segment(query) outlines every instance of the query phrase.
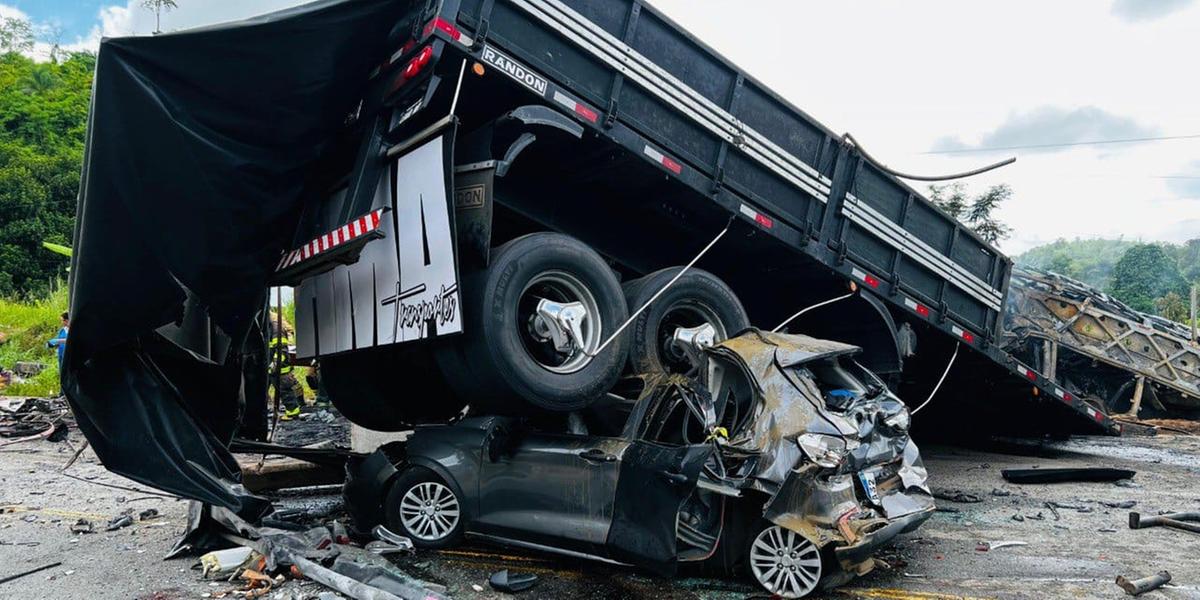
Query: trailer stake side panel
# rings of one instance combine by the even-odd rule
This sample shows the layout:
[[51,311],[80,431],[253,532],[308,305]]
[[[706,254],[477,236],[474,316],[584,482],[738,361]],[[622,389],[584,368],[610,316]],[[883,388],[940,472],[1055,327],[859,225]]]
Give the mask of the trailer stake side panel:
[[[1018,362],[998,347],[1012,261],[905,184],[866,161],[852,146],[639,0],[444,0],[443,15],[471,34],[467,50],[476,60],[503,72],[543,102],[571,116],[600,135],[661,168],[664,173],[818,262],[879,295],[895,308],[910,313],[1020,377]],[[1064,403],[1111,432],[1119,426],[1074,397]],[[1062,389],[1042,377],[1029,382],[1049,396]]]

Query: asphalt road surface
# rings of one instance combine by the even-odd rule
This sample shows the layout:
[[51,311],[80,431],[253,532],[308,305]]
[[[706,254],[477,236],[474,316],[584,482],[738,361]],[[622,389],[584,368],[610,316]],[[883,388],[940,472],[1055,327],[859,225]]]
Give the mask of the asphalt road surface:
[[[1200,510],[1200,437],[1162,436],[1155,438],[1079,438],[1065,442],[996,444],[978,448],[923,446],[932,485],[950,496],[975,495],[980,502],[938,501],[942,511],[880,557],[890,565],[823,597],[933,600],[959,598],[1127,598],[1113,582],[1117,574],[1140,578],[1166,568],[1176,578],[1170,587],[1140,596],[1151,599],[1200,598],[1200,535],[1167,529],[1129,530],[1128,510],[1152,514],[1162,511]],[[161,560],[183,530],[187,503],[142,492],[101,487],[99,483],[143,488],[106,472],[88,450],[68,472],[85,480],[68,479],[59,471],[73,453],[68,443],[39,441],[0,447],[0,577],[59,561],[62,565],[0,585],[0,598],[73,600],[146,598],[159,599],[217,597],[238,587],[233,584],[202,582],[193,559]],[[640,598],[691,599],[737,599],[760,596],[750,583],[685,573],[677,579],[658,579],[614,567],[486,546],[471,546],[443,552],[421,552],[399,562],[410,574],[448,586],[453,598],[505,598],[486,586],[490,573],[503,568],[540,575],[540,583],[521,598],[609,599]],[[1131,482],[1013,486],[1000,479],[1001,468],[1099,466],[1126,468],[1139,472]],[[315,583],[290,581],[276,588],[267,598],[314,598],[324,589]],[[106,521],[132,508],[133,525],[104,532]],[[69,528],[80,519],[91,521],[97,532],[77,535]],[[283,502],[314,503],[336,501],[325,497],[288,496]],[[1020,541],[1024,543],[982,552],[981,542]],[[160,516],[138,522],[137,513],[155,508]],[[1107,507],[1129,501],[1137,503],[1132,509]]]

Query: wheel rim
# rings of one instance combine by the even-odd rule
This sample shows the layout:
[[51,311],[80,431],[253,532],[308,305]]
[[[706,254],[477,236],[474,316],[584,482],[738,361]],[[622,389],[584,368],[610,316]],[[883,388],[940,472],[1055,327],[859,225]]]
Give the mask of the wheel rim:
[[751,568],[757,582],[767,591],[785,598],[800,598],[810,593],[816,588],[821,576],[821,558],[818,548],[810,541],[793,531],[776,526],[765,528],[755,539],[751,551]]
[[437,482],[423,482],[413,486],[402,497],[400,508],[401,520],[409,534],[419,539],[427,541],[435,541],[447,537],[457,526],[460,516],[459,503],[453,492],[446,486]]
[[719,342],[727,339],[728,335],[723,322],[711,307],[691,299],[683,299],[670,304],[665,310],[657,333],[658,350],[661,361],[668,372],[677,373],[686,373],[693,367],[687,355],[676,347],[672,342],[675,331],[680,328],[690,328],[708,324],[715,329],[715,341]]
[[[601,341],[602,323],[598,304],[594,296],[585,284],[573,274],[562,271],[547,271],[532,279],[524,288],[518,302],[518,322],[526,325],[519,328],[522,345],[530,357],[542,368],[558,374],[568,374],[581,370],[589,364]],[[543,299],[563,305],[577,304],[585,311],[581,323],[582,345],[572,344],[570,350],[565,352],[558,349],[544,331],[545,323],[538,323],[538,305]]]

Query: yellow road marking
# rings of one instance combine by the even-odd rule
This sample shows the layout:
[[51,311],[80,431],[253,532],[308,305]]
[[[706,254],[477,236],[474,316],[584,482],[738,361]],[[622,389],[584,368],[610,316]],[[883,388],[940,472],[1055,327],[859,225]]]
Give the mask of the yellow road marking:
[[854,596],[884,600],[985,600],[985,599],[961,595],[904,590],[889,588],[865,588],[861,589],[849,589],[839,590],[844,594],[850,594]]
[[109,516],[100,514],[66,510],[62,509],[28,507],[19,505],[0,506],[0,514],[16,514],[29,512],[61,517],[79,519],[84,519],[104,522],[108,522]]

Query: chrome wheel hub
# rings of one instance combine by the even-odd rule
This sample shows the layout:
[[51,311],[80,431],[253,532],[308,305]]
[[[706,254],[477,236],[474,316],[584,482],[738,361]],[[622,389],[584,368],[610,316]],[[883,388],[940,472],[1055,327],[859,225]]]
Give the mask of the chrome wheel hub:
[[765,528],[755,539],[751,551],[751,569],[756,580],[765,589],[784,598],[801,598],[815,590],[820,580],[822,569],[819,549],[810,541],[793,531],[776,526]]
[[460,516],[460,509],[458,500],[447,486],[437,482],[424,482],[415,485],[406,492],[401,501],[400,508],[401,520],[410,535],[426,541],[434,541],[444,538],[452,532],[458,523]]
[[532,279],[522,292],[518,304],[518,321],[526,324],[520,335],[525,350],[541,367],[558,374],[569,374],[587,367],[602,341],[602,322],[598,303],[588,287],[575,275],[564,271],[548,271]]

